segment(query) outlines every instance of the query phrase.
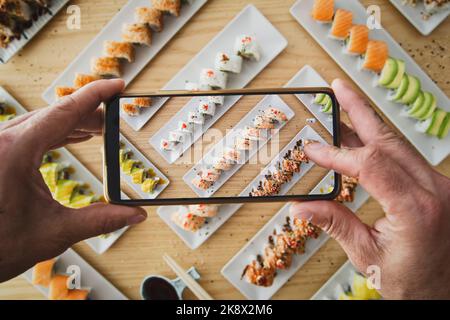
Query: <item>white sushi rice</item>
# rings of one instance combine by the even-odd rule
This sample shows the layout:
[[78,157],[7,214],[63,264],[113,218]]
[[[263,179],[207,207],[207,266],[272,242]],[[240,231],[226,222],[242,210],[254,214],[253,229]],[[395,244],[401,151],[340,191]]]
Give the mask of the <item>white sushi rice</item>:
[[197,112],[192,112],[192,111],[188,113],[188,122],[191,123],[196,124],[203,125],[205,120],[203,116]]
[[227,78],[227,73],[207,68],[201,70],[200,77],[200,86],[206,86],[213,90],[216,89],[224,89],[226,88]]
[[208,99],[208,101],[220,106],[224,104],[225,97],[223,96],[209,96]]
[[260,53],[259,46],[255,38],[251,36],[247,35],[241,35],[236,38],[234,50],[236,54],[242,56],[243,58],[250,59],[254,59],[257,61],[261,60],[260,59]]
[[205,100],[201,100],[203,101],[200,101],[198,108],[199,113],[203,115],[214,116],[215,114],[216,108],[216,104],[212,102]]
[[183,142],[185,133],[181,131],[173,131],[169,132],[169,141],[172,142],[178,143]]
[[193,124],[188,122],[182,121],[181,120],[178,124],[178,130],[182,132],[191,133],[189,134],[193,133],[194,129]]
[[231,55],[228,54],[223,52],[218,52],[216,56],[215,64],[215,68],[218,70],[225,72],[229,72],[237,74],[241,72],[243,59],[242,57],[235,54]]

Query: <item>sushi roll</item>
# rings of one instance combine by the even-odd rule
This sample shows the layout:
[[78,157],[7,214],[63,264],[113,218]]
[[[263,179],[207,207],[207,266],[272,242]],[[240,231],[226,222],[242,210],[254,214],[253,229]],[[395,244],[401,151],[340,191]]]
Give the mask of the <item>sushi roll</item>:
[[189,81],[185,83],[185,90],[190,91],[196,91],[205,90],[209,90],[209,87],[204,85],[202,87],[199,83],[193,82],[189,82]]
[[263,140],[267,139],[267,132],[263,130],[256,128],[248,126],[247,126],[243,129],[242,136],[245,138],[255,141]]
[[352,24],[353,12],[342,9],[338,9],[335,14],[333,19],[333,23],[330,32],[329,36],[332,38],[340,40],[344,40],[349,36],[351,27],[352,27]]
[[286,122],[288,119],[286,115],[281,111],[275,108],[269,108],[264,111],[264,116],[269,118],[273,120],[272,121],[282,122]]
[[37,285],[43,286],[44,287],[48,287],[53,276],[53,272],[54,266],[56,262],[56,259],[49,259],[51,260],[44,261],[39,263],[34,266],[32,276],[32,284]]
[[196,176],[191,182],[195,187],[199,189],[206,190],[212,186],[213,182],[211,181],[207,181],[202,179],[200,176]]
[[223,96],[208,96],[208,101],[211,103],[215,103],[213,104],[218,105],[220,106],[224,104],[224,101],[225,97]]
[[124,41],[134,44],[141,45],[151,46],[152,41],[152,37],[151,32],[147,24],[141,23],[134,23],[132,24],[124,24],[122,28],[122,37]]
[[210,182],[215,182],[220,178],[221,172],[222,171],[212,168],[208,168],[206,169],[202,169],[202,170],[199,174],[202,180]]
[[219,206],[214,204],[210,205],[206,204],[198,204],[194,205],[189,205],[189,212],[197,216],[207,218],[211,218],[217,216]]
[[169,138],[168,138],[170,142],[172,142],[179,143],[184,141],[184,139],[185,133],[180,131],[172,131],[170,132],[169,133]]
[[216,107],[215,103],[207,101],[200,101],[198,108],[198,112],[202,115],[213,116],[215,115]]
[[129,116],[134,117],[140,115],[140,108],[134,104],[128,103],[123,103],[121,106],[122,111]]
[[275,127],[275,122],[274,118],[267,117],[266,115],[259,115],[253,120],[253,124],[255,128],[260,129],[274,129]]
[[276,273],[276,269],[264,266],[261,255],[256,258],[259,261],[253,260],[251,264],[250,264],[245,267],[243,272],[241,278],[245,278],[248,283],[258,286],[264,287],[268,287],[272,286]]
[[164,13],[170,14],[176,17],[180,16],[181,4],[181,0],[152,0],[152,7],[163,12]]
[[135,19],[138,23],[147,24],[150,28],[156,32],[161,32],[163,29],[163,16],[162,11],[159,10],[155,8],[145,7],[138,7],[135,11]]
[[212,69],[202,69],[200,75],[200,86],[203,87],[207,87],[213,90],[220,89],[225,89],[226,87],[227,77],[227,73],[221,71],[217,71]]
[[332,22],[333,17],[334,13],[334,0],[315,0],[313,5],[312,16],[315,21],[322,23],[328,23]]
[[144,180],[141,186],[141,190],[146,193],[153,193],[156,188],[160,182],[162,180],[158,177],[154,177],[152,178],[148,178]]
[[134,48],[132,44],[128,42],[109,41],[105,41],[104,44],[104,54],[105,56],[114,58],[123,59],[131,63],[132,62],[134,61]]
[[91,62],[91,69],[92,73],[98,76],[108,78],[114,77],[119,78],[122,74],[121,66],[120,62],[118,58],[110,57],[102,57],[98,58],[93,58]]
[[247,35],[239,35],[241,36],[237,37],[235,41],[234,52],[238,55],[245,59],[253,59],[257,61],[259,61],[261,57],[259,45],[254,37]]
[[284,158],[282,161],[282,170],[290,173],[299,173],[301,170],[301,163],[288,158]]
[[226,53],[222,52],[218,52],[216,56],[215,64],[215,68],[220,71],[233,73],[238,74],[241,72],[243,59],[241,56],[235,55],[230,55]]
[[368,43],[366,52],[364,56],[364,60],[361,68],[377,73],[381,72],[388,58],[389,58],[388,53],[388,47],[386,43],[382,41],[371,40]]
[[445,11],[450,9],[450,1],[448,0],[423,0],[425,9],[428,14],[433,14],[439,12]]
[[48,298],[51,300],[64,300],[65,297],[69,294],[69,290],[67,286],[67,282],[69,278],[69,276],[65,275],[54,275],[50,281],[49,286],[49,294]]
[[346,46],[345,53],[352,55],[362,55],[366,52],[369,40],[369,28],[365,25],[354,25],[350,30],[350,34],[346,41]]
[[134,98],[132,103],[140,108],[147,108],[152,106],[152,99],[149,97],[136,97],[138,98]]
[[172,151],[176,149],[176,143],[169,141],[165,139],[162,139],[160,143],[160,146],[162,150],[167,151]]
[[74,80],[74,86],[77,90],[78,89],[85,86],[86,85],[97,80],[99,80],[99,77],[94,75],[83,74],[77,73]]
[[203,125],[205,120],[203,116],[198,112],[192,112],[192,111],[188,113],[188,123],[196,124],[199,125]]
[[70,290],[67,295],[62,299],[64,300],[87,300],[90,292],[89,290],[81,289],[73,289],[75,290]]
[[237,137],[235,141],[235,145],[237,150],[242,151],[249,151],[253,149],[255,145],[255,141],[248,138],[242,137]]
[[171,219],[176,225],[185,230],[191,232],[195,232],[202,228],[205,223],[206,219],[203,217],[194,215],[194,214],[187,212],[175,212],[171,217]]
[[241,160],[241,155],[239,151],[234,148],[226,148],[223,152],[222,154],[223,158],[227,160],[232,162],[237,163]]
[[213,164],[212,167],[217,170],[227,171],[232,169],[232,168],[235,164],[235,162],[227,159],[226,158],[222,156],[223,157],[218,157],[213,160]]
[[182,121],[181,120],[178,124],[178,128],[177,128],[180,132],[189,133],[187,134],[192,134],[194,130],[193,124],[188,122]]
[[55,89],[55,93],[57,98],[62,98],[62,97],[70,95],[76,91],[77,89],[72,87],[58,86]]

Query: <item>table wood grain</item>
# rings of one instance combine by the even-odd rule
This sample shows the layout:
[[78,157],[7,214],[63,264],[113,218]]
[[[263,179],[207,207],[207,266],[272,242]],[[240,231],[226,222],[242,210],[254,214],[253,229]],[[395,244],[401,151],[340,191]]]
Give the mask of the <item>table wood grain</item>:
[[[242,295],[220,275],[220,270],[234,255],[273,215],[283,204],[247,204],[226,223],[199,249],[191,251],[184,244],[155,213],[155,208],[148,208],[149,217],[146,222],[127,231],[110,250],[101,256],[97,255],[83,243],[73,246],[76,251],[129,298],[138,299],[140,282],[147,274],[159,274],[169,277],[176,277],[162,259],[163,253],[168,253],[184,267],[196,266],[202,276],[200,283],[215,299],[242,299]],[[252,1],[236,0],[230,1],[210,0],[199,12],[149,64],[129,86],[126,92],[143,92],[159,89],[168,81],[238,13],[251,1],[289,41],[288,46],[271,64],[250,83],[248,87],[281,87],[306,64],[311,65],[329,82],[338,77],[349,79],[337,65],[290,15],[289,9],[295,1],[258,0]],[[64,9],[13,59],[6,65],[0,65],[0,83],[29,110],[35,110],[45,106],[40,95],[116,13],[126,1],[120,0],[83,1],[70,1],[81,8],[81,30],[69,30],[66,26],[67,15]],[[445,21],[428,37],[424,37],[386,0],[362,0],[363,5],[376,4],[381,7],[383,25],[449,96],[450,92],[450,83],[448,79],[450,36],[450,20]],[[334,240],[329,240],[296,274],[274,297],[274,299],[309,299],[346,260],[344,252]],[[101,138],[95,138],[83,144],[67,147],[79,160],[101,180],[102,166],[100,150],[102,143]],[[42,295],[23,279],[19,277],[0,285],[0,299],[43,299]],[[359,211],[357,216],[370,225],[383,214],[378,203],[371,198]],[[436,168],[444,174],[450,177],[450,157]],[[227,122],[238,122],[241,113],[226,114]],[[188,300],[194,297],[189,291],[184,295]],[[132,131],[126,132],[133,139]]]

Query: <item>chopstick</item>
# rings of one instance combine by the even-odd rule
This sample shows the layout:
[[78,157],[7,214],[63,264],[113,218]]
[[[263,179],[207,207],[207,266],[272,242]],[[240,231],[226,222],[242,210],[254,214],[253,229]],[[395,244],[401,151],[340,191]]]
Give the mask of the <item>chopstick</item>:
[[168,254],[164,254],[163,257],[164,260],[169,266],[186,285],[196,296],[199,300],[214,300],[198,283],[195,279],[186,272],[185,272],[183,268],[178,265]]

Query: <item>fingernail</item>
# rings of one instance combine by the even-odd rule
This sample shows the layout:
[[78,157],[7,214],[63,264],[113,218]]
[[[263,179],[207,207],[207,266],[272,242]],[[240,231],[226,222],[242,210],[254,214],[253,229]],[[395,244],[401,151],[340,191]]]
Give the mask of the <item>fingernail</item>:
[[321,148],[325,146],[321,143],[317,141],[312,141],[305,145],[306,150],[307,149],[316,150]]
[[290,208],[290,214],[301,219],[306,220],[310,222],[312,220],[313,216],[314,215],[310,212],[301,208],[300,203],[293,203]]
[[130,225],[135,225],[141,223],[146,220],[147,217],[141,214],[137,215],[136,215],[128,219],[127,224]]

